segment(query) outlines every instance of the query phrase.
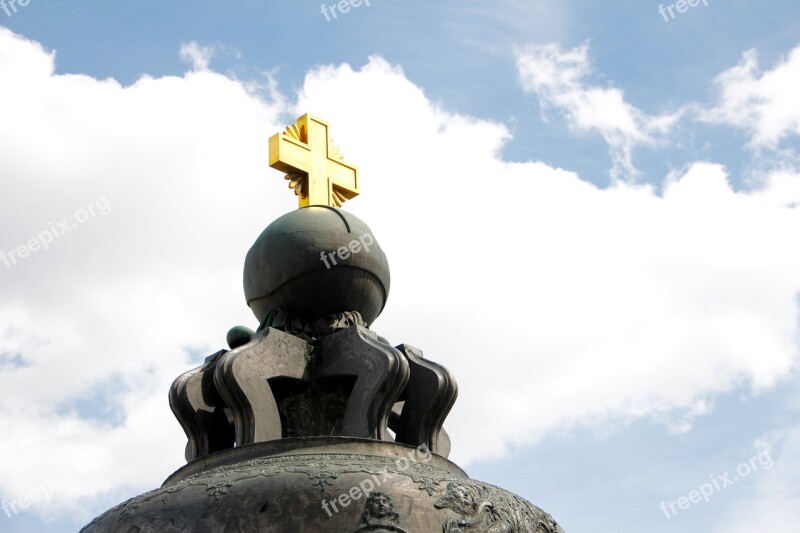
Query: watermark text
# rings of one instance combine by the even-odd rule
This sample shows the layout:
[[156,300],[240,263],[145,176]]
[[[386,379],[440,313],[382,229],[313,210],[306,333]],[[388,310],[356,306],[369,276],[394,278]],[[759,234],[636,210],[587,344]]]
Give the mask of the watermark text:
[[[337,265],[336,256],[342,261],[347,259],[353,254],[359,253],[362,249],[369,253],[370,246],[374,245],[374,238],[369,234],[364,234],[359,239],[355,239],[350,242],[347,247],[343,246],[334,251],[330,252],[321,251],[320,259],[325,265],[327,269]],[[330,259],[331,264],[327,261]]]
[[48,250],[55,239],[62,237],[97,215],[106,215],[111,211],[111,207],[107,199],[103,196],[75,212],[73,222],[66,218],[54,224],[49,222],[48,228],[26,242],[9,251],[0,250],[0,259],[8,269],[15,265],[20,261],[26,259],[31,253],[43,250]]
[[408,452],[408,458],[402,456],[396,459],[395,464],[397,468],[398,472],[391,472],[386,468],[362,481],[337,497],[329,501],[324,499],[321,501],[323,510],[327,513],[328,517],[332,517],[334,513],[339,513],[338,503],[340,507],[345,508],[355,501],[357,501],[363,496],[368,496],[374,490],[382,485],[383,483],[391,481],[397,474],[410,468],[412,464],[420,462],[425,463],[431,460],[432,454],[426,445],[424,444]]
[[[343,15],[348,13],[353,8],[360,7],[362,4],[371,7],[370,0],[340,0],[340,1],[329,6],[323,3],[321,6],[321,13],[325,16],[327,23],[337,19],[339,14]],[[337,8],[339,12],[337,15]]]
[[686,495],[669,502],[661,501],[660,508],[668,520],[677,515],[679,511],[686,510],[692,505],[704,501],[709,504],[713,495],[723,490],[760,469],[767,470],[772,468],[774,464],[768,449],[763,451],[737,466],[734,475],[727,471],[720,475],[710,475],[710,482],[704,483],[692,490]]
[[36,503],[44,501],[49,501],[54,491],[60,487],[68,485],[71,481],[65,476],[58,476],[53,478],[39,487],[11,501],[2,500],[0,503],[0,509],[8,518],[12,518],[17,514],[24,511]]
[[677,15],[675,14],[682,14],[687,12],[690,7],[692,8],[696,7],[701,3],[707,7],[709,6],[708,0],[679,0],[673,4],[669,4],[665,8],[664,4],[659,4],[658,10],[665,22],[669,22],[675,19]]
[[25,7],[30,4],[30,0],[0,0],[0,9],[9,17],[17,13],[18,7]]

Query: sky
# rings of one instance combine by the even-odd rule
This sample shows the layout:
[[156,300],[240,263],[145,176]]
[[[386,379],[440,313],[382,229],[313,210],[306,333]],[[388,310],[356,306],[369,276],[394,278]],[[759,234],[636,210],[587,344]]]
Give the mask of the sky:
[[317,2],[98,0],[0,2],[0,458],[0,532],[73,532],[111,506],[156,487],[183,463],[185,436],[167,406],[171,380],[223,347],[232,325],[258,326],[242,292],[243,257],[263,228],[298,204],[279,172],[268,167],[267,139],[307,112],[326,119],[345,156],[361,168],[361,194],[343,207],[369,224],[391,263],[392,285],[387,307],[371,328],[395,344],[410,343],[455,373],[461,394],[445,426],[454,442],[451,457],[473,477],[510,489],[551,513],[567,533],[796,531],[800,518],[800,246],[800,5],[795,0],[658,2],[654,1],[372,0],[342,11]]

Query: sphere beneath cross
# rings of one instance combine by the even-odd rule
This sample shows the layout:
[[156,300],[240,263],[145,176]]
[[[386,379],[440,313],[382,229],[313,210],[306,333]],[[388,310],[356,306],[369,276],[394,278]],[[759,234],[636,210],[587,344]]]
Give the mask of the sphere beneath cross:
[[244,289],[247,302],[260,323],[270,311],[281,309],[298,317],[312,321],[328,315],[357,310],[367,324],[372,324],[382,311],[387,301],[390,285],[390,274],[388,261],[369,227],[351,213],[327,206],[309,206],[289,213],[277,219],[263,231],[247,254],[244,271]]

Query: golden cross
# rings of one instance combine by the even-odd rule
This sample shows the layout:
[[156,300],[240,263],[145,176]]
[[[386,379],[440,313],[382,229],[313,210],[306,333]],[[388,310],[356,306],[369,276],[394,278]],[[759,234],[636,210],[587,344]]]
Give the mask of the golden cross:
[[299,207],[314,205],[325,205],[340,208],[343,202],[359,195],[358,168],[345,162],[337,146],[330,141],[327,123],[308,114],[299,118],[295,124],[287,128],[285,132],[274,135],[269,141],[270,166],[287,174],[285,178],[290,181],[289,186],[299,198]]

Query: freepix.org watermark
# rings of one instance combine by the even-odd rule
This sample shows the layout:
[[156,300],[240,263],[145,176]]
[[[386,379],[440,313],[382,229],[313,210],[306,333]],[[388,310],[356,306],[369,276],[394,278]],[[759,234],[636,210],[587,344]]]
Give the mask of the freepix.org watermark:
[[74,222],[66,218],[55,224],[49,223],[48,228],[26,242],[9,251],[0,250],[0,259],[8,269],[28,257],[33,253],[42,250],[49,250],[51,244],[54,240],[62,237],[97,215],[106,215],[111,211],[111,207],[104,195],[83,208],[76,211],[73,217]]
[[[362,4],[371,7],[370,0],[342,0],[329,6],[325,4],[321,4],[321,13],[325,16],[327,23],[337,19],[339,14],[347,14],[351,8],[356,8],[361,6]],[[337,8],[339,13],[337,15]]]
[[761,469],[768,470],[772,468],[774,464],[768,450],[764,450],[736,467],[735,476],[726,471],[721,475],[710,475],[710,482],[704,483],[684,496],[678,498],[668,503],[663,500],[660,504],[660,508],[668,520],[676,515],[679,511],[688,509],[692,505],[705,501],[708,504],[714,494],[720,492],[740,480]]
[[[681,14],[686,13],[690,7],[697,7],[702,2],[703,5],[707,7],[709,6],[708,0],[679,0],[673,4],[669,4],[665,8],[664,4],[659,4],[658,10],[664,19],[665,22],[669,22],[677,17],[676,13]],[[667,15],[668,12],[669,18]]]
[[7,16],[10,17],[18,12],[18,7],[26,7],[30,2],[30,0],[0,0],[0,10],[4,11]]
[[[355,239],[350,242],[347,247],[343,246],[334,251],[330,252],[322,251],[320,255],[320,260],[324,263],[326,268],[329,269],[337,265],[336,257],[343,261],[347,259],[353,254],[360,253],[362,249],[368,253],[370,248],[374,243],[374,238],[369,234],[364,234],[359,239]],[[328,261],[330,258],[330,264]]]
[[334,513],[339,513],[338,503],[341,508],[345,508],[355,501],[357,501],[363,496],[369,497],[370,493],[382,485],[382,483],[390,481],[397,475],[411,467],[415,463],[426,463],[431,460],[432,454],[426,445],[424,444],[408,452],[408,458],[404,457],[397,458],[395,462],[398,472],[389,472],[387,468],[365,479],[337,497],[329,501],[323,499],[321,502],[323,510],[327,513],[328,517],[332,517]]
[[22,496],[10,501],[3,500],[0,503],[0,508],[7,518],[12,518],[17,514],[24,511],[39,502],[45,501],[49,501],[54,491],[59,488],[67,486],[72,481],[65,476],[58,476],[53,478],[39,487]]

